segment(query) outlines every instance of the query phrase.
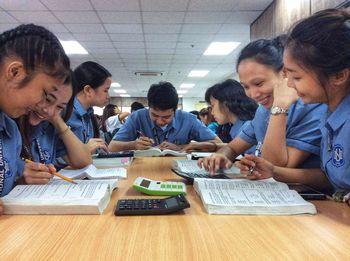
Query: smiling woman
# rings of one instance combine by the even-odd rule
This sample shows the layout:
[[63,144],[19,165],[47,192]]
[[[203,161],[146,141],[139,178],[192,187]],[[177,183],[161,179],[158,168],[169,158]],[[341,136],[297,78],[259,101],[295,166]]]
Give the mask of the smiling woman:
[[[25,114],[45,99],[50,93],[59,88],[62,83],[69,73],[70,62],[58,40],[51,32],[40,26],[31,24],[19,26],[0,35],[0,141],[0,196],[4,196],[11,190],[17,178],[23,173],[24,163],[20,160],[21,144],[21,137],[19,132],[15,123],[10,117],[18,117]],[[48,174],[49,169],[43,166],[42,171]],[[0,201],[0,214],[2,209]]]

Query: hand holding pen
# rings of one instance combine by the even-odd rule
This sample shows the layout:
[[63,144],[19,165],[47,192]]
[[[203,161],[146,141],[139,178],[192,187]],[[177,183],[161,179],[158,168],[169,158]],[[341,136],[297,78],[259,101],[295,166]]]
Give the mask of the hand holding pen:
[[139,135],[139,136],[135,141],[135,149],[138,150],[142,150],[147,149],[151,147],[155,144],[154,140],[152,138],[146,137],[146,136],[142,131],[138,130],[137,132]]
[[[262,144],[262,142],[258,142],[258,145],[257,143],[254,155],[257,157],[259,157],[261,152]],[[253,165],[251,168],[250,166],[249,173],[246,175],[250,176],[252,175],[254,170],[255,170],[255,168]]]
[[25,183],[28,184],[47,184],[51,179],[53,175],[73,184],[78,184],[75,182],[71,179],[57,172],[55,168],[52,164],[48,164],[48,165],[31,161],[32,160],[25,159],[25,167],[23,175]]

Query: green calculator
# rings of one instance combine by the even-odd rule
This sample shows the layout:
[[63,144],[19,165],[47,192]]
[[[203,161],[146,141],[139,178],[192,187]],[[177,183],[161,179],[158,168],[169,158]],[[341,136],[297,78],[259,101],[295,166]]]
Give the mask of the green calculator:
[[168,182],[156,181],[152,180],[142,177],[137,177],[133,183],[133,187],[137,190],[146,194],[151,195],[169,196],[173,196],[181,194],[186,194],[186,187],[184,183],[180,182]]

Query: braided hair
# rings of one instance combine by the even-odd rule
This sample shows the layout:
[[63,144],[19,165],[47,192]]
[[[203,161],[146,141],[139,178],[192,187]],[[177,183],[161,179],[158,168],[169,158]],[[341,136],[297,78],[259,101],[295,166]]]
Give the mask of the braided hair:
[[33,78],[36,73],[41,72],[58,79],[65,79],[69,74],[70,63],[69,59],[65,53],[63,48],[56,36],[45,28],[44,27],[32,24],[23,24],[13,29],[3,32],[0,36],[0,65],[8,57],[16,57],[22,60],[24,68],[27,74],[26,78],[21,83],[22,86],[29,82]]

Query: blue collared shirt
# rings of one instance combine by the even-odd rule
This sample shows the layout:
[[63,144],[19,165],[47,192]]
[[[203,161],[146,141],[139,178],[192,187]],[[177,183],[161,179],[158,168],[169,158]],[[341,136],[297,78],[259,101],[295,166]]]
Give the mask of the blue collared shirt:
[[[230,130],[230,132],[231,140],[232,140],[237,136],[238,136],[242,129],[244,125],[250,124],[248,123],[251,121],[243,121],[239,119],[237,119],[235,123],[232,126]],[[254,154],[255,150],[255,146],[252,146],[251,148],[244,152],[244,154]]]
[[195,115],[179,110],[176,111],[172,121],[164,131],[159,127],[154,124],[149,115],[149,109],[141,109],[131,114],[125,123],[115,135],[112,140],[123,141],[133,141],[137,139],[138,135],[137,131],[142,131],[146,136],[158,141],[159,144],[166,140],[171,143],[179,145],[188,144],[191,140],[198,141],[204,141],[213,140],[216,136],[213,132],[197,119]]
[[24,162],[20,159],[20,155],[22,147],[22,141],[20,133],[15,122],[2,112],[0,110],[0,145],[2,152],[3,157],[0,160],[0,164],[4,166],[4,172],[0,174],[0,178],[4,178],[2,194],[1,192],[0,196],[4,196],[8,194],[12,189],[14,185],[17,178],[22,175],[24,167]]
[[[321,140],[321,133],[319,128],[320,124],[320,115],[325,115],[327,110],[327,106],[323,104],[304,104],[300,98],[298,101],[291,105],[287,118],[286,135],[286,140],[287,146],[293,147],[313,154],[300,166],[311,168],[312,167],[319,167],[320,144]],[[239,137],[251,144],[255,145],[259,142],[263,142],[267,129],[270,117],[270,110],[262,106],[259,106],[256,112],[254,119],[242,128]]]
[[94,137],[94,133],[92,121],[93,111],[92,107],[87,110],[84,109],[84,108],[76,97],[75,96],[74,103],[74,108],[71,116],[67,123],[71,128],[71,130],[83,143],[87,143],[90,139]]
[[328,112],[328,117],[323,118],[321,132],[322,132],[321,153],[321,167],[328,177],[328,178],[335,189],[339,189],[350,190],[350,94],[348,94],[341,102],[333,112]]
[[39,125],[32,127],[32,134],[30,139],[31,143],[31,153],[33,161],[48,164],[50,163],[56,165],[56,158],[61,157],[67,154],[65,147],[56,130],[52,124],[47,121],[43,121]]

